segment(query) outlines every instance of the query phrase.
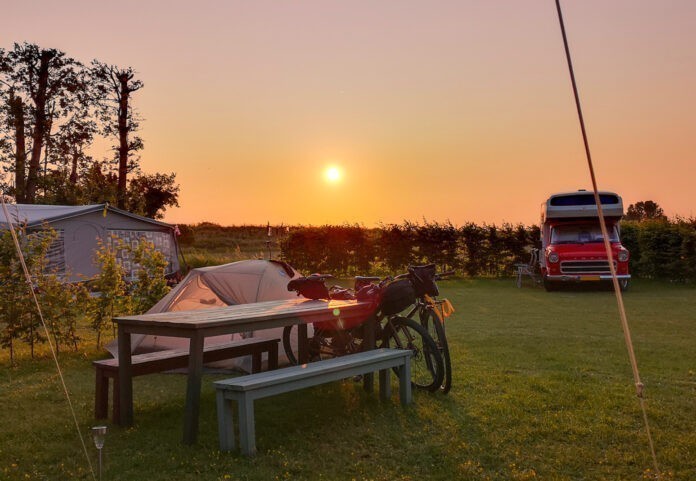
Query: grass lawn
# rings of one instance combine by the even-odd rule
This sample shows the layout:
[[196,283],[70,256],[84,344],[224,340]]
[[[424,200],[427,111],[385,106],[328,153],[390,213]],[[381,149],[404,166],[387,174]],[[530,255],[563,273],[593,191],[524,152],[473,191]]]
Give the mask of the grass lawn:
[[[398,389],[391,403],[380,403],[376,395],[368,395],[353,381],[331,384],[257,401],[257,457],[249,459],[217,450],[215,399],[209,376],[203,382],[199,443],[192,447],[180,445],[186,377],[179,375],[155,375],[135,378],[135,426],[126,430],[110,424],[104,452],[104,480],[409,480],[430,479],[453,480],[637,480],[650,478],[652,465],[613,293],[598,291],[563,291],[550,293],[529,286],[518,290],[512,280],[465,280],[442,282],[441,289],[458,310],[447,324],[453,359],[454,387],[449,395],[414,392],[414,404],[403,409],[398,403]],[[643,281],[634,283],[625,300],[646,395],[648,414],[664,479],[696,480],[696,292],[695,288]],[[92,479],[51,360],[20,360],[18,367],[10,367],[4,351],[0,353],[0,479]],[[92,420],[94,377],[90,361],[103,354],[92,351],[60,356],[82,432],[88,435]],[[96,452],[88,436],[87,447],[96,466]]]

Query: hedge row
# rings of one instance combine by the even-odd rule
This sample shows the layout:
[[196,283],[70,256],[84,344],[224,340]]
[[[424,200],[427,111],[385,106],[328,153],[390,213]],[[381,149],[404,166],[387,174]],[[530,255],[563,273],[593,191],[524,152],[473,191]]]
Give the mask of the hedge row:
[[429,223],[419,224],[405,222],[399,225],[395,224],[385,225],[375,229],[368,229],[355,225],[293,228],[280,243],[281,257],[303,273],[320,272],[342,276],[395,274],[406,270],[408,265],[434,263],[443,271],[452,269],[469,276],[502,276],[511,274],[514,263],[528,261],[530,248],[539,240],[539,227],[505,224],[501,226],[468,224],[458,228],[450,223]]
[[640,222],[622,222],[622,241],[624,245],[631,253],[631,271],[634,276],[644,278],[661,279],[682,282],[696,282],[696,219],[677,219],[673,220],[647,220]]
[[[510,276],[514,270],[514,263],[528,262],[530,249],[539,246],[539,227],[505,224],[501,226],[469,223],[459,227],[446,223],[428,223],[420,224],[405,222],[369,229],[356,225],[310,227],[293,227],[280,242],[281,257],[303,273],[320,272],[342,276],[395,274],[404,271],[408,265],[434,263],[442,270],[455,269],[460,276]],[[622,242],[631,251],[631,272],[636,277],[661,279],[686,282],[696,282],[696,219],[677,219],[673,220],[648,220],[640,222],[631,221],[622,223]]]

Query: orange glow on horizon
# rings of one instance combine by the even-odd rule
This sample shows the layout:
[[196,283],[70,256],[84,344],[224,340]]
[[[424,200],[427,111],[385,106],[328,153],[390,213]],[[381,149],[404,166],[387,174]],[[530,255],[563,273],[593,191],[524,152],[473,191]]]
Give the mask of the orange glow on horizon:
[[[407,8],[395,8],[391,2],[228,2],[171,0],[164,9],[161,2],[140,2],[138,16],[104,2],[6,2],[2,50],[24,41],[59,50],[87,65],[93,59],[134,69],[144,85],[131,99],[143,120],[138,135],[144,140],[140,166],[145,173],[177,173],[180,207],[168,209],[163,220],[172,223],[214,222],[223,225],[309,225],[356,223],[370,227],[383,223],[419,222],[538,223],[540,205],[551,193],[591,187],[556,12],[553,2],[440,2],[411,2]],[[667,9],[661,2],[589,0],[564,4],[564,16],[600,189],[618,192],[626,205],[647,199],[657,202],[668,216],[696,216],[696,191],[693,187],[696,146],[696,96],[692,94],[696,76],[693,47],[696,42],[696,2],[672,2]],[[97,161],[112,157],[107,144],[90,152]]]

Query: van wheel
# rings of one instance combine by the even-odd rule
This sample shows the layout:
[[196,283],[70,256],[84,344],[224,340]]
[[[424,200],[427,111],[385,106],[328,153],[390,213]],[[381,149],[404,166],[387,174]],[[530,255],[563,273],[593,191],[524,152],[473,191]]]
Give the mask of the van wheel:
[[628,290],[629,286],[629,279],[620,279],[619,282],[619,286],[621,291],[624,292]]

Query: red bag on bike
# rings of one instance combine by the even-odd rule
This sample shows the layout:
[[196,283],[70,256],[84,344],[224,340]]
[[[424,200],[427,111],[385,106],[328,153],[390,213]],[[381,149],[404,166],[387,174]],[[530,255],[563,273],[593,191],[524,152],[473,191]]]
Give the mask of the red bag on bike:
[[287,286],[288,291],[296,291],[300,295],[308,299],[316,300],[317,299],[329,299],[329,292],[324,283],[324,279],[319,276],[309,276],[307,277],[300,277],[290,281]]
[[329,290],[330,299],[335,300],[352,300],[357,299],[353,293],[350,289],[342,288],[339,286],[332,286]]
[[369,301],[376,305],[380,303],[381,297],[381,289],[378,285],[374,284],[368,284],[360,288],[356,293],[356,299],[359,301]]

